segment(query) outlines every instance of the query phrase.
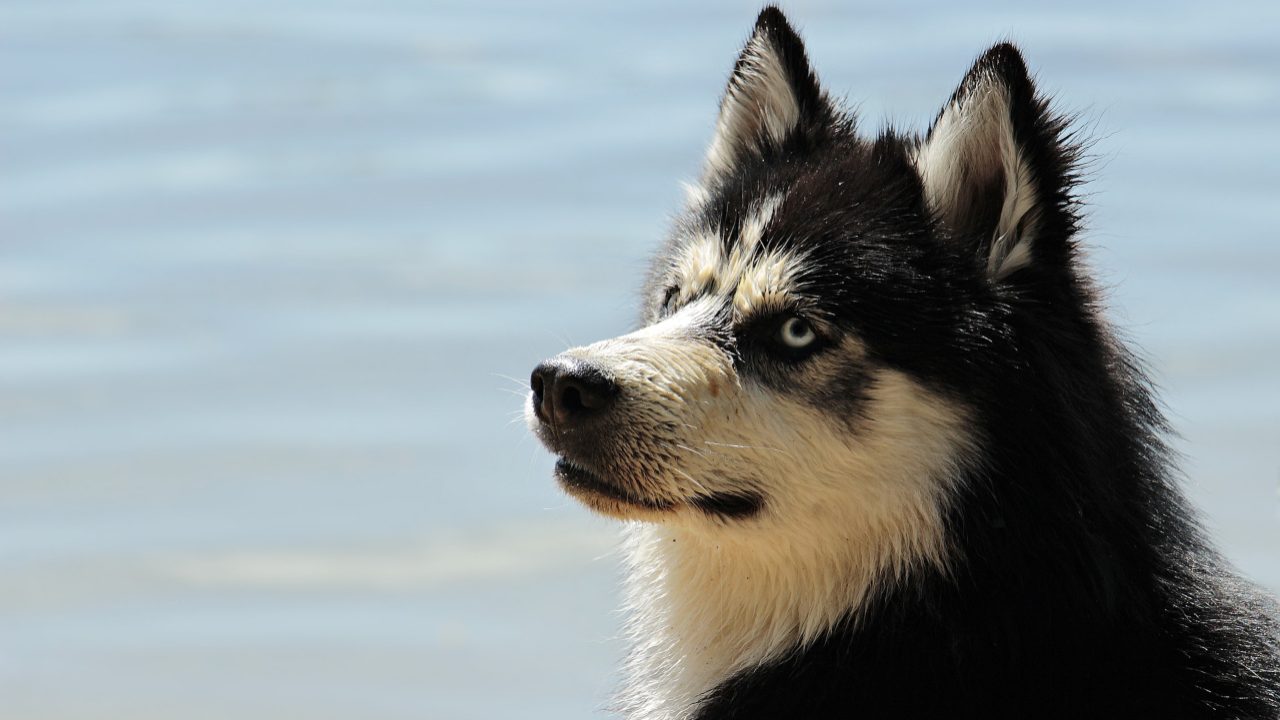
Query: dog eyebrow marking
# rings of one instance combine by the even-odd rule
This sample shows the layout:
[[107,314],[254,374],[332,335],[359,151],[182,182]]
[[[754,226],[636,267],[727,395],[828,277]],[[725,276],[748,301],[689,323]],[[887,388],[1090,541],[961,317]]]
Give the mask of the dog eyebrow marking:
[[721,255],[720,240],[715,234],[705,234],[692,241],[686,248],[678,264],[678,273],[680,290],[677,294],[677,299],[681,305],[702,294],[716,291],[719,286],[718,269],[721,265]]
[[747,255],[753,254],[761,242],[764,230],[783,201],[786,196],[780,193],[763,198],[755,212],[748,216],[742,224],[742,228],[739,234],[737,245],[741,252]]
[[774,308],[786,306],[796,272],[800,264],[800,259],[794,252],[770,251],[759,258],[742,275],[737,284],[733,300],[734,309],[743,317],[763,308]]
[[775,249],[764,250],[764,231],[785,198],[784,194],[774,194],[760,201],[742,223],[739,233],[733,238],[722,238],[718,231],[705,232],[691,240],[675,264],[679,290],[677,297],[680,305],[706,293],[732,293],[733,308],[742,316],[764,307],[784,305],[802,259],[797,253]]

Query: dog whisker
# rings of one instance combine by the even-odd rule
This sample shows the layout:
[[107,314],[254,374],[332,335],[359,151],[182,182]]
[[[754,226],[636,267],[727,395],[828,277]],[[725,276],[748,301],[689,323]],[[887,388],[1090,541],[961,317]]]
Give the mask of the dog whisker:
[[705,457],[706,453],[695,449],[691,447],[682,444],[676,443],[675,446],[679,448],[690,452],[701,457]]
[[785,449],[746,444],[734,443],[728,443],[709,441],[704,441],[705,445],[717,447],[723,447],[746,450],[757,450],[773,452],[784,454],[788,454]]
[[529,382],[527,379],[521,379],[500,373],[490,373],[491,376],[510,381],[520,388],[528,390]]
[[704,492],[711,492],[705,486],[691,475],[684,471],[676,467],[671,467],[670,469],[688,480],[696,486],[696,487]]

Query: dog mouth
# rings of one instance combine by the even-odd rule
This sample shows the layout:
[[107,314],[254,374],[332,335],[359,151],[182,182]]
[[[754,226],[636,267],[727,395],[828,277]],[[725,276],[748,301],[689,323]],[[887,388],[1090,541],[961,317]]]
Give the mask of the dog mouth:
[[561,456],[555,466],[555,477],[566,492],[589,507],[605,514],[625,519],[645,516],[656,519],[655,513],[667,514],[685,505],[707,516],[730,520],[743,520],[758,515],[764,507],[764,498],[754,492],[719,492],[692,496],[681,502],[644,497],[603,479],[599,475]]
[[591,505],[600,505],[597,501],[602,499],[637,509],[652,511],[669,511],[675,508],[675,503],[642,497],[613,483],[607,482],[591,471],[561,456],[555,466],[555,477],[568,493]]

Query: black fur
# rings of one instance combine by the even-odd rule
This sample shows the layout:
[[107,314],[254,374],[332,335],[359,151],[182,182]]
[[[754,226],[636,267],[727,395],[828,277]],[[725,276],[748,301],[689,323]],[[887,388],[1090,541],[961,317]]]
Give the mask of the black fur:
[[752,493],[714,493],[716,494],[695,497],[692,501],[693,505],[708,515],[717,516],[737,520],[745,519],[755,515],[763,509],[764,500],[759,495]]
[[[1080,152],[1063,119],[1037,94],[1018,50],[1002,43],[981,56],[956,93],[960,99],[980,80],[993,78],[1007,89],[1014,135],[1034,174],[1039,214],[1030,264],[996,279],[985,268],[1002,184],[973,188],[969,213],[946,219],[931,213],[911,157],[920,140],[887,130],[871,141],[855,135],[853,117],[838,110],[818,87],[799,40],[778,10],[767,8],[756,26],[780,51],[802,108],[800,123],[784,144],[740,155],[733,171],[715,179],[708,202],[682,221],[676,231],[714,226],[731,244],[752,202],[784,188],[788,195],[764,233],[763,247],[801,248],[807,258],[799,289],[808,307],[867,345],[865,364],[896,367],[973,411],[981,451],[970,464],[946,519],[951,569],[914,568],[818,642],[722,682],[704,701],[697,718],[991,717],[1006,718],[1280,718],[1280,652],[1271,602],[1237,578],[1205,540],[1174,481],[1162,418],[1142,370],[1102,321],[1096,293],[1077,256],[1078,207],[1073,195]],[[856,416],[867,376],[852,366],[853,389],[835,380],[810,400],[840,417]],[[730,342],[747,370],[774,387],[786,386],[786,375],[767,359],[752,360],[747,337]],[[671,311],[661,260],[655,268],[646,320]]]

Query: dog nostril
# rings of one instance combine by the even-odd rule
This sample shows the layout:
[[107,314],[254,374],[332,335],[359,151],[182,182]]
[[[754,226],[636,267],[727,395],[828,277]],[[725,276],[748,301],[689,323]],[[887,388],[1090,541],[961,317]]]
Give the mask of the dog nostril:
[[558,403],[558,409],[565,413],[577,413],[586,408],[582,393],[579,388],[572,385],[564,388]]
[[580,364],[559,378],[556,388],[557,393],[556,404],[557,419],[561,420],[576,419],[606,409],[612,402],[617,392],[617,386],[592,365]]
[[557,366],[551,363],[542,363],[533,370],[530,377],[531,401],[535,416],[544,423],[554,421],[554,388],[558,371]]

